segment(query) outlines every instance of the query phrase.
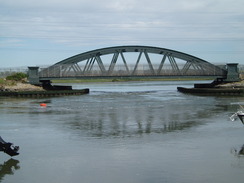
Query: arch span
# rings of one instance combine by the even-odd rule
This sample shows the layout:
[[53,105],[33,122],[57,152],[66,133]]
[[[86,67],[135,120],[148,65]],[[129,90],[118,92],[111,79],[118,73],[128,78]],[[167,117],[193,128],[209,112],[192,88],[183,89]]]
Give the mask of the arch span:
[[[217,66],[197,57],[181,52],[164,48],[147,46],[118,46],[116,47],[111,47],[93,50],[73,56],[56,63],[48,68],[44,69],[40,72],[40,77],[64,77],[93,76],[158,76],[175,75],[190,76],[194,75],[199,76],[224,76],[228,72],[224,69]],[[126,54],[128,53],[132,53],[136,54],[136,58],[132,61],[127,59]],[[106,65],[103,57],[107,55],[111,55],[110,60],[108,64]],[[157,61],[151,58],[156,54],[159,58]],[[142,63],[143,57],[145,62],[142,67],[141,61]],[[120,65],[118,64],[118,60],[120,60]]]

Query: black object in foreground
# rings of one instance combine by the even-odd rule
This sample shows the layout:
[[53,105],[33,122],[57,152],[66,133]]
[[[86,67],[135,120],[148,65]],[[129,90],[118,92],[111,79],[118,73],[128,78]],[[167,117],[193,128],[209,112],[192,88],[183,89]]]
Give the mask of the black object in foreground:
[[18,152],[19,148],[19,146],[14,146],[13,143],[7,142],[4,141],[1,137],[0,135],[0,151],[2,151],[11,156],[15,156],[19,154]]

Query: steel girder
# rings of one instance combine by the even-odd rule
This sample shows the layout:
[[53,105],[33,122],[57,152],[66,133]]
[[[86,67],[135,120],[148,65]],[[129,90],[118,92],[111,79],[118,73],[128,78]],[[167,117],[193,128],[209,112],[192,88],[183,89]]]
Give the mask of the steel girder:
[[[197,57],[181,52],[164,48],[145,46],[119,46],[117,47],[111,47],[94,50],[79,54],[63,60],[45,69],[40,72],[40,76],[48,74],[50,76],[61,76],[66,75],[71,72],[77,76],[81,76],[90,73],[95,63],[96,62],[99,67],[100,71],[100,75],[112,75],[116,64],[119,57],[121,57],[126,71],[126,75],[130,75],[132,76],[137,74],[138,65],[141,59],[142,55],[144,55],[146,59],[149,69],[151,75],[164,75],[163,67],[167,58],[169,62],[175,75],[189,75],[189,73],[193,71],[198,73],[198,75],[215,75],[222,76],[226,75],[226,70],[225,70],[206,61]],[[133,68],[134,69],[129,69],[128,64],[124,56],[125,52],[130,52],[139,53],[138,57]],[[155,62],[154,64],[149,55],[150,54],[155,54],[162,55],[161,63],[158,63],[158,68],[155,67]],[[113,54],[112,59],[107,70],[101,58],[101,56]],[[179,59],[186,62],[181,69],[177,63],[178,58]],[[82,69],[78,63],[82,62],[86,63]]]

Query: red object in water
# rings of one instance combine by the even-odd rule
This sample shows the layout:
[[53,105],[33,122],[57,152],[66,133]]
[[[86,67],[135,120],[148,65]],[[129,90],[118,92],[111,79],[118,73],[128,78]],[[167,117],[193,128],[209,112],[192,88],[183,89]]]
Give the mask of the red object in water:
[[40,106],[45,107],[48,105],[44,103],[41,103]]

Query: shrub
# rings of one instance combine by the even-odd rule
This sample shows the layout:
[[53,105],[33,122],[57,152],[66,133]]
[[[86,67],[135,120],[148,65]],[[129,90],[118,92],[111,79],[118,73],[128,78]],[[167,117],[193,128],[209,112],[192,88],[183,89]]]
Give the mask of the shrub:
[[16,73],[6,77],[6,80],[9,80],[20,81],[27,77],[27,74],[21,72],[17,72],[19,73]]

